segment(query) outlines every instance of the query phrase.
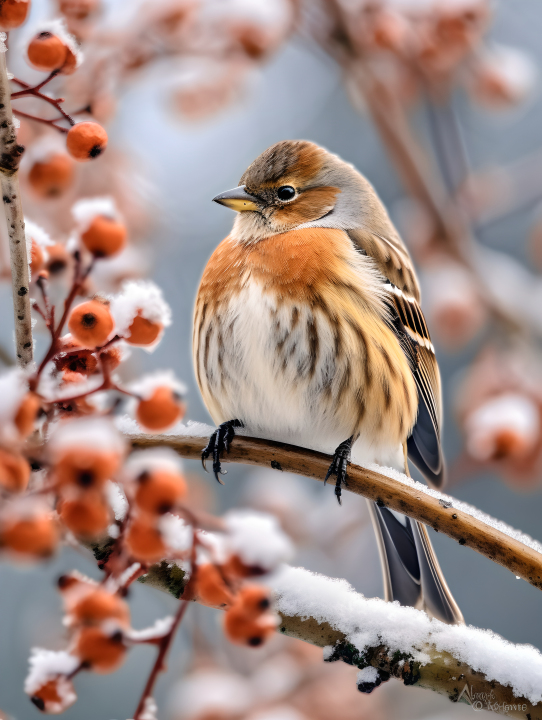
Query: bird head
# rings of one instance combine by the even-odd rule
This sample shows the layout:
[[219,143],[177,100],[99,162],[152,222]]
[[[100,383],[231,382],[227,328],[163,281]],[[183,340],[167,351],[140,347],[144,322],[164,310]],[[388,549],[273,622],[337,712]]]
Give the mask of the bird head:
[[316,144],[306,141],[282,141],[265,150],[248,168],[241,178],[239,186],[216,196],[213,200],[238,212],[232,235],[245,242],[253,242],[275,234],[306,226],[350,228],[359,227],[364,208],[368,214],[375,201],[380,204],[370,184],[350,165]]

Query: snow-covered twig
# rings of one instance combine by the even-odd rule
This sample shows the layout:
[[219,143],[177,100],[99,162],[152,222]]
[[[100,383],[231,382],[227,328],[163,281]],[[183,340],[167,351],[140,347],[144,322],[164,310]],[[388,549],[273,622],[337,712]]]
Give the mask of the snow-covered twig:
[[[348,470],[348,491],[358,494],[419,521],[447,535],[459,543],[475,550],[542,590],[542,545],[530,538],[468,505],[429,488],[395,471],[383,468],[370,469],[350,464]],[[321,453],[280,443],[238,435],[233,439],[229,453],[222,461],[270,467],[324,481],[331,457]],[[159,445],[171,447],[183,457],[199,459],[208,439],[209,428],[203,425],[189,426],[183,434],[167,435],[129,434],[129,439],[134,447],[146,448]]]
[[10,86],[7,72],[5,40],[5,34],[2,33],[0,53],[0,182],[9,238],[15,330],[16,352],[18,364],[24,366],[33,360],[33,346],[29,287],[30,279],[24,220],[18,180],[18,169],[20,158],[24,148],[18,144],[16,131],[13,120],[10,97]]

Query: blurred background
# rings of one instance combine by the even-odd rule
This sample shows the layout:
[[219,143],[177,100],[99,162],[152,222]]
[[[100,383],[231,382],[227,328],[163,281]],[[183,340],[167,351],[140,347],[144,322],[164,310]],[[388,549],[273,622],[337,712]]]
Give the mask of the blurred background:
[[[94,280],[98,289],[113,292],[126,277],[153,277],[173,309],[173,324],[154,355],[133,351],[128,373],[170,368],[188,385],[189,419],[210,422],[195,383],[191,359],[191,319],[194,296],[207,259],[232,226],[233,213],[211,202],[213,195],[235,186],[247,165],[273,142],[288,138],[312,139],[356,166],[374,184],[413,254],[422,284],[423,304],[443,374],[445,418],[444,437],[450,472],[449,492],[537,538],[542,539],[542,393],[540,343],[542,329],[542,179],[541,6],[537,0],[382,0],[34,0],[30,20],[10,37],[9,70],[30,83],[42,77],[24,61],[27,42],[50,19],[62,16],[82,46],[86,59],[77,74],[56,81],[54,90],[81,119],[91,116],[106,126],[111,140],[107,153],[90,166],[74,166],[51,182],[32,170],[64,153],[54,131],[22,120],[19,139],[27,148],[21,169],[26,217],[44,227],[56,243],[48,263],[61,282],[70,269],[65,247],[72,230],[69,208],[81,197],[112,196],[130,228],[130,245],[118,258],[102,262]],[[367,696],[356,692],[354,668],[323,664],[319,650],[279,636],[261,650],[236,649],[222,638],[219,612],[193,606],[156,691],[160,718],[171,720],[277,720],[381,718],[450,718],[473,712],[430,693],[391,682]],[[295,564],[347,580],[367,596],[383,595],[377,549],[363,499],[350,496],[337,508],[332,490],[307,479],[230,464],[225,487],[220,487],[194,463],[186,463],[198,504],[216,513],[237,504],[274,512],[297,544]],[[96,566],[83,554],[68,548],[53,561],[36,566],[0,565],[0,708],[7,718],[30,720],[40,715],[22,691],[31,646],[62,647],[61,609],[54,583],[59,574],[75,567],[97,578]],[[474,552],[430,531],[443,571],[468,623],[493,630],[513,642],[542,646],[539,591]],[[77,679],[79,702],[64,715],[69,720],[124,720],[131,717],[154,654],[150,648],[135,648],[123,668],[112,676],[82,675]],[[174,599],[140,585],[130,595],[135,628],[172,612]],[[1,362],[9,364],[12,353],[11,295],[5,243],[0,248]],[[37,325],[37,356],[43,346]]]

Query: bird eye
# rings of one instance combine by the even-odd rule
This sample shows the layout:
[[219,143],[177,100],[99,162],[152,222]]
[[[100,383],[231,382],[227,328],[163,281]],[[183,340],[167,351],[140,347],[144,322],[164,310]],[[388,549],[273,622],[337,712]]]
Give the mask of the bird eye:
[[283,201],[291,200],[295,195],[295,189],[290,186],[283,186],[278,189],[277,194],[278,198]]

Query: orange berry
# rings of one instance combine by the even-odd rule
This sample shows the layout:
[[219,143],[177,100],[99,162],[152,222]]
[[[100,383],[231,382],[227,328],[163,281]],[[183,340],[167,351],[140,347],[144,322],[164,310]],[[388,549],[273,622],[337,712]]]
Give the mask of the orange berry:
[[126,648],[123,642],[123,636],[120,630],[110,635],[98,627],[84,627],[79,632],[76,638],[74,652],[80,659],[82,663],[98,673],[107,673],[115,671],[125,659]]
[[63,712],[73,704],[77,698],[72,682],[66,676],[60,676],[46,682],[31,695],[31,701],[39,710],[48,714],[59,714]]
[[107,365],[109,370],[112,371],[118,367],[122,360],[123,354],[121,348],[113,346],[108,348],[100,353],[100,357],[103,365]]
[[93,490],[86,490],[66,499],[62,499],[57,506],[57,510],[64,525],[79,538],[96,538],[104,534],[111,521],[111,510],[102,494]]
[[49,72],[60,69],[66,60],[67,50],[66,44],[56,35],[48,31],[44,31],[35,36],[29,44],[27,52],[29,62],[37,69],[42,71]]
[[76,340],[86,347],[92,348],[103,345],[113,330],[114,326],[114,322],[108,307],[104,304],[96,300],[90,300],[81,304],[72,310],[68,323],[69,330]]
[[141,517],[136,517],[131,522],[126,535],[126,544],[129,551],[135,560],[145,563],[151,563],[163,559],[167,553],[167,548],[158,529],[151,523],[147,520]]
[[33,431],[36,418],[41,405],[39,397],[34,392],[28,392],[24,397],[18,409],[14,419],[14,423],[18,430],[21,438],[26,438]]
[[36,193],[43,197],[56,197],[60,195],[72,185],[74,174],[73,160],[65,153],[57,153],[50,156],[47,160],[37,161],[32,165],[28,175],[28,180],[31,186]]
[[101,215],[97,215],[92,221],[89,227],[81,236],[82,243],[91,253],[97,257],[107,257],[117,253],[125,247],[127,232],[124,224],[108,217]]
[[27,460],[21,455],[17,454],[13,454],[0,448],[0,486],[10,492],[21,492],[26,489],[29,481],[31,469]]
[[32,239],[31,248],[31,256],[30,263],[31,271],[35,274],[39,273],[43,266],[45,261],[45,257],[42,248]]
[[159,469],[151,471],[145,471],[137,477],[138,486],[135,495],[135,502],[140,510],[155,515],[160,515],[169,512],[187,493],[187,485],[181,474],[172,471]]
[[158,322],[153,322],[141,316],[139,312],[132,322],[128,329],[128,333],[124,339],[130,344],[145,346],[153,344],[159,336],[163,328],[162,324]]
[[231,642],[248,645],[252,647],[256,647],[264,643],[267,638],[274,633],[276,626],[275,618],[271,615],[262,615],[256,619],[248,614],[243,606],[237,603],[237,602],[225,611],[224,618],[224,630],[226,635]]
[[34,558],[41,558],[48,557],[54,553],[58,542],[58,531],[55,523],[49,513],[32,517],[16,519],[6,522],[0,531],[0,545],[16,553]]
[[136,412],[136,418],[140,425],[146,429],[155,432],[160,432],[170,427],[180,420],[184,415],[185,407],[181,398],[169,386],[158,386],[148,399],[144,399],[139,402]]
[[0,4],[0,29],[3,31],[8,31],[20,26],[25,22],[30,6],[30,0],[4,0]]
[[232,594],[225,582],[218,568],[213,563],[205,563],[197,567],[195,595],[201,603],[212,607],[222,607],[232,604],[234,599]]
[[70,19],[77,20],[84,20],[98,7],[98,0],[59,0],[59,8],[60,12]]
[[64,63],[60,69],[61,74],[68,75],[72,74],[76,71],[77,67],[77,56],[70,47],[67,47],[66,58]]
[[[56,369],[81,374],[87,376],[93,373],[97,370],[97,357],[88,349],[82,348],[76,352],[72,352],[68,355],[58,355],[54,360]],[[65,348],[67,350],[72,348]]]
[[270,594],[268,589],[259,585],[247,585],[240,590],[236,599],[236,604],[239,603],[249,617],[255,618],[261,615],[270,608]]
[[71,156],[80,161],[86,161],[94,158],[100,155],[105,149],[107,145],[107,134],[103,127],[97,123],[90,121],[84,121],[72,126],[67,135],[67,149]]
[[128,627],[130,623],[130,615],[129,608],[126,602],[117,595],[111,593],[102,588],[97,588],[87,594],[77,603],[70,609],[70,615],[77,624],[86,625],[95,625],[111,619],[117,620],[123,627]]
[[68,265],[69,257],[68,253],[64,245],[57,243],[47,248],[49,258],[46,265],[48,272],[52,275],[58,275],[64,271]]
[[231,555],[223,565],[223,570],[227,576],[233,579],[241,579],[264,574],[265,572],[262,568],[255,566],[246,566],[241,560],[238,555]]
[[64,451],[59,457],[55,465],[55,476],[58,485],[72,485],[86,489],[93,488],[97,489],[102,488],[106,481],[112,478],[118,469],[121,458],[117,453],[101,451],[79,447]]

